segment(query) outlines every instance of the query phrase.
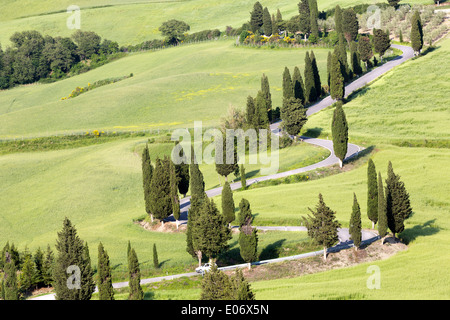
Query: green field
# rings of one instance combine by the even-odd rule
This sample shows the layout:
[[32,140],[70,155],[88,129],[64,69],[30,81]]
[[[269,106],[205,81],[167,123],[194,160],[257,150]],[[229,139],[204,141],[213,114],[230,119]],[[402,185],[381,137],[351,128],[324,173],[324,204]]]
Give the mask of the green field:
[[[255,1],[251,0],[239,1],[227,0],[219,1],[197,0],[176,1],[166,0],[159,1],[151,0],[108,0],[80,0],[75,3],[81,8],[81,29],[96,32],[103,37],[117,42],[121,45],[136,44],[143,41],[161,37],[158,27],[166,20],[174,19],[186,21],[191,27],[191,32],[218,28],[223,32],[228,25],[237,28],[249,20],[249,13],[252,9]],[[67,28],[66,21],[70,15],[66,11],[68,6],[75,4],[71,1],[62,1],[54,0],[34,1],[30,0],[17,2],[12,0],[4,0],[0,6],[0,28],[2,32],[0,36],[0,41],[4,46],[9,43],[9,38],[14,32],[33,29],[52,36],[70,36],[74,31]],[[266,0],[260,2],[273,13],[279,8],[285,19],[298,14],[297,1],[281,0]],[[318,2],[319,10],[327,10],[338,4],[344,7],[368,2],[363,0],[324,0]],[[405,3],[433,4],[432,0],[409,0]]]
[[[281,105],[281,95],[282,75],[285,65],[293,71],[294,65],[304,70],[305,49],[261,50],[234,47],[234,41],[217,41],[217,42],[183,46],[159,51],[134,54],[83,74],[50,84],[34,84],[0,92],[0,137],[46,136],[58,133],[67,133],[97,130],[111,131],[142,130],[177,127],[191,127],[194,121],[203,121],[205,126],[218,124],[220,119],[231,105],[241,108],[245,107],[247,96],[251,95],[255,97],[261,86],[261,77],[264,72],[269,78],[274,108]],[[131,78],[90,91],[72,99],[61,101],[61,98],[66,97],[78,86],[82,87],[99,80],[127,75],[135,73]],[[316,49],[315,54],[322,79],[326,79],[326,60],[329,49]]]

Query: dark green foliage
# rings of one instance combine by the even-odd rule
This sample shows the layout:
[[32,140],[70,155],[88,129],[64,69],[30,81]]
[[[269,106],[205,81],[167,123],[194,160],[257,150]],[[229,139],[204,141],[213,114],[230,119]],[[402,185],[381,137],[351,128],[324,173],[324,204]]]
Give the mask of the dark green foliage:
[[367,37],[363,36],[359,38],[358,45],[358,50],[360,57],[360,58],[365,64],[367,70],[367,65],[368,61],[373,57],[372,45],[371,47],[370,39]]
[[304,124],[307,122],[306,109],[307,108],[303,107],[299,99],[293,98],[289,98],[285,103],[281,110],[281,118],[283,122],[283,126],[285,131],[290,135],[298,135],[300,132]]
[[247,97],[246,112],[246,122],[248,127],[250,128],[254,128],[256,127],[255,122],[256,121],[255,116],[255,112],[256,110],[254,98],[250,96]]
[[180,200],[178,194],[178,187],[179,183],[177,174],[176,173],[176,168],[174,164],[171,160],[169,160],[170,180],[170,194],[172,206],[172,211],[174,218],[178,221],[180,217]]
[[343,25],[342,10],[338,4],[335,8],[334,18],[335,22],[335,28],[336,32],[341,33],[343,32]]
[[350,237],[354,244],[355,248],[359,248],[361,244],[362,237],[361,230],[361,213],[359,204],[356,197],[356,194],[354,194],[354,199],[351,216],[349,226],[349,231]]
[[278,36],[279,32],[278,23],[274,14],[272,14],[271,20],[272,28],[272,32],[271,30],[272,35],[274,35]]
[[5,300],[19,300],[19,292],[17,280],[16,270],[16,266],[9,253],[10,252],[5,252],[4,262],[4,273],[2,283],[2,298]]
[[402,30],[401,28],[399,31],[399,42],[402,43],[404,42]]
[[137,255],[134,249],[135,248],[131,248],[130,253],[128,259],[128,263],[129,285],[129,293],[128,300],[143,300],[143,291],[140,284],[141,277],[140,272],[140,267]]
[[189,189],[190,178],[189,169],[189,165],[185,156],[184,151],[181,152],[183,152],[182,157],[184,159],[182,163],[180,164],[176,164],[175,166],[175,170],[176,176],[178,183],[178,189],[179,193],[185,197]]
[[271,36],[272,34],[272,21],[271,16],[269,12],[267,7],[265,7],[263,11],[263,26],[264,34],[267,36]]
[[42,267],[42,273],[43,285],[48,286],[50,286],[53,280],[53,274],[54,256],[53,252],[50,247],[49,245],[48,245]]
[[259,1],[254,4],[253,10],[250,14],[250,22],[251,30],[254,34],[255,33],[260,30],[264,23],[263,18],[264,13],[263,12],[263,8]]
[[244,191],[247,187],[246,178],[245,168],[243,164],[241,164],[240,167],[240,173],[241,183],[241,187]]
[[101,37],[94,32],[86,31],[76,30],[72,37],[72,38],[78,47],[78,53],[81,60],[90,59],[94,54],[98,54],[100,49]]
[[[331,82],[331,78],[332,60],[332,55],[331,51],[329,51],[327,57],[327,80],[328,88],[331,88],[330,87]],[[329,90],[331,89],[327,89]]]
[[388,2],[390,6],[394,7],[396,10],[399,6],[399,2],[402,0],[387,0],[387,2]]
[[147,214],[151,214],[151,203],[152,205],[151,196],[151,182],[153,174],[153,166],[152,166],[150,157],[149,153],[148,144],[146,144],[146,146],[143,151],[142,156],[142,166],[143,186],[145,206],[145,207]]
[[267,114],[269,122],[272,121],[272,99],[270,91],[270,87],[268,78],[264,73],[261,79],[261,91],[266,101]]
[[[90,300],[95,287],[88,249],[87,245],[78,237],[76,229],[68,218],[64,219],[62,232],[58,232],[58,237],[56,245],[57,255],[53,271],[53,286],[56,294],[55,298],[58,300]],[[67,273],[69,266],[75,266],[79,268],[80,274],[80,285],[78,289],[76,286],[77,275],[75,271],[71,275]],[[72,289],[68,287],[68,280],[70,276],[75,281],[69,282],[74,286]]]
[[333,147],[335,155],[339,158],[340,162],[340,166],[342,169],[342,163],[345,158],[347,152],[348,146],[348,126],[345,114],[342,105],[342,101],[337,101],[335,109],[333,114],[332,125],[332,133]]
[[381,238],[385,237],[387,233],[388,225],[386,207],[386,202],[381,174],[379,171],[378,176],[378,231]]
[[307,229],[308,235],[311,238],[318,244],[324,247],[324,259],[326,259],[326,249],[334,245],[339,240],[338,235],[338,228],[340,228],[340,223],[336,220],[335,216],[335,212],[330,209],[324,202],[323,199],[322,194],[319,194],[319,202],[317,206],[315,211],[309,208],[308,208],[312,214],[312,216],[308,214],[308,218],[302,217],[304,223]]
[[255,300],[255,294],[253,293],[249,284],[244,277],[241,269],[237,268],[236,271],[235,276],[230,278],[231,282],[231,285],[233,293],[232,300]]
[[301,103],[303,106],[305,103],[305,90],[302,76],[300,71],[298,67],[296,66],[293,73],[292,77],[292,81],[294,93],[294,98],[298,99]]
[[235,220],[235,206],[233,198],[233,193],[231,189],[229,182],[225,182],[225,184],[222,190],[222,198],[221,196],[222,204],[222,213],[224,220],[225,223],[228,224]]
[[239,210],[238,219],[239,227],[240,227],[249,223],[251,224],[253,219],[249,201],[247,199],[243,198],[242,199],[239,204]]
[[195,251],[200,251],[204,255],[212,259],[213,259],[224,250],[228,248],[228,242],[231,238],[231,233],[225,222],[224,217],[219,212],[213,200],[205,199],[199,208],[195,220],[195,232],[192,233],[192,241]]
[[[228,140],[226,136],[227,135],[215,136],[216,147],[215,160],[215,164],[216,172],[224,177],[228,182],[228,175],[234,172],[238,167],[238,163],[236,146],[234,142],[234,137],[228,137]],[[259,108],[258,103],[263,103],[265,101],[260,90],[257,98],[257,102],[256,107]],[[267,124],[268,124],[267,115],[267,110],[264,114],[266,117]],[[260,111],[256,113],[260,116]]]
[[256,126],[255,129],[268,129],[269,127],[269,109],[271,112],[271,100],[269,100],[264,92],[260,90],[257,95],[255,101],[255,118],[254,118]]
[[153,262],[154,268],[158,269],[159,267],[159,262],[157,250],[155,242],[153,245]]
[[233,294],[230,280],[228,276],[223,272],[218,269],[217,266],[213,265],[210,271],[205,274],[202,280],[201,287],[201,293],[200,300],[231,300]]
[[395,234],[400,233],[404,230],[404,221],[409,218],[412,213],[412,209],[410,204],[409,193],[407,192],[403,182],[400,180],[400,176],[395,174],[392,167],[392,163],[389,161],[388,170],[388,176],[386,180],[386,210],[388,222],[388,227],[393,233],[395,238]]
[[251,223],[251,219],[246,219],[245,223],[240,226],[239,231],[240,229],[239,238],[240,254],[243,260],[248,263],[254,262],[258,260],[257,248],[258,242],[257,229],[252,227]]
[[356,14],[352,8],[351,8],[344,10],[342,13],[342,31],[348,43],[349,43],[356,40],[358,34],[359,26],[358,19],[356,15]]
[[184,33],[190,30],[190,26],[186,23],[184,21],[174,20],[176,19],[171,19],[171,20],[164,22],[159,28],[159,30],[166,39],[167,43],[172,44],[178,44],[184,37]]
[[21,273],[19,279],[19,284],[20,290],[23,294],[27,295],[32,289],[34,283],[33,279],[35,272],[35,265],[31,255],[28,251],[27,248],[24,254],[23,263],[21,269]]
[[411,45],[415,52],[420,53],[424,43],[423,38],[423,29],[422,23],[419,12],[415,11],[411,19],[411,31],[410,35]]
[[111,269],[109,257],[107,252],[104,248],[102,243],[100,241],[98,248],[98,280],[97,284],[99,295],[99,300],[114,300],[114,293],[112,283]]
[[151,214],[157,219],[162,220],[170,216],[173,212],[172,208],[172,204],[170,182],[170,164],[171,160],[166,156],[163,160],[158,158],[156,160],[156,164],[154,169],[150,186],[151,210]]
[[373,32],[373,41],[374,49],[377,54],[378,52],[382,61],[382,57],[386,51],[390,48],[391,44],[390,41],[389,34],[380,29],[374,29]]
[[347,43],[342,33],[340,33],[339,36],[339,43],[337,47],[336,45],[334,52],[337,56],[341,65],[341,72],[344,77],[344,79],[346,82],[351,79],[351,77],[349,69],[347,53],[346,48],[347,50]]
[[358,75],[362,74],[362,70],[361,66],[359,52],[358,54],[357,47],[357,43],[354,41],[353,40],[350,44],[350,50],[351,64],[351,68],[354,75]]
[[375,165],[371,158],[368,162],[367,180],[368,188],[367,211],[367,215],[370,221],[372,221],[372,229],[378,220],[378,188],[377,175]]
[[316,59],[313,51],[312,50],[310,56],[314,82],[314,86],[316,95],[316,99],[320,98],[320,97],[322,94],[322,89],[320,77]]
[[305,96],[307,103],[311,103],[317,100],[317,94],[315,86],[315,83],[314,72],[311,59],[308,51],[307,50],[305,57],[305,68],[304,72],[305,86]]
[[[51,70],[55,71],[59,70],[65,73],[69,72],[74,65],[79,62],[80,57],[77,53],[77,45],[69,38],[62,38],[58,37],[53,39],[49,38],[46,42],[44,47],[42,53],[45,63]],[[42,76],[46,76],[46,72],[44,72]]]
[[38,287],[42,286],[43,284],[43,272],[44,258],[44,254],[40,247],[36,250],[36,252],[33,259],[35,267],[33,278],[33,283]]
[[332,99],[341,100],[344,98],[345,92],[345,79],[342,73],[342,66],[340,62],[336,53],[334,53],[331,58],[330,81],[330,93]]
[[308,0],[302,0],[298,3],[299,15],[299,29],[305,36],[305,40],[307,35],[311,32],[311,23],[310,18],[311,20],[311,15]]
[[[310,11],[310,27],[311,35],[317,38],[319,37],[319,33],[318,22],[317,23],[318,17],[318,11],[317,0],[309,0],[308,3]],[[311,42],[311,36],[309,39],[310,39]]]
[[282,85],[283,93],[283,107],[286,102],[289,99],[293,97],[294,97],[294,90],[292,80],[289,69],[286,66],[283,73],[283,81]]

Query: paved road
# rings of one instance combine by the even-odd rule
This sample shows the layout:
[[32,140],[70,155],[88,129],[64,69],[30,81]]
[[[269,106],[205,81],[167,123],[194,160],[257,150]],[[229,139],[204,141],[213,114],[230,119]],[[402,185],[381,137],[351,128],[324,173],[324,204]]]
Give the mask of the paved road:
[[[331,153],[328,158],[315,164],[306,167],[257,178],[247,179],[247,185],[267,180],[276,179],[332,165],[338,163],[338,158],[334,155],[332,141],[328,140],[305,137],[301,137],[304,142],[328,149]],[[346,97],[352,92],[361,88],[374,80],[394,67],[413,57],[415,53],[411,47],[397,45],[391,46],[403,51],[402,55],[386,63],[348,84],[345,89]],[[349,237],[348,229],[344,228],[338,230],[339,242],[336,246],[328,249],[328,252],[333,252],[352,247],[353,244]],[[323,250],[294,256],[256,262],[251,265],[259,265],[278,262],[287,260],[300,259],[323,254]],[[306,114],[309,116],[333,104],[335,101],[328,96],[319,102],[309,107]],[[196,272],[188,273],[145,279],[141,280],[141,284],[145,284],[183,277],[189,277],[199,275]],[[190,196],[181,200],[181,212],[180,223],[186,223],[188,209],[190,205]],[[258,227],[258,229],[263,230],[296,231],[306,231],[306,227],[292,227]],[[377,235],[369,231],[363,230],[362,235],[363,244],[369,243],[378,239]],[[358,146],[353,144],[349,144],[345,161],[358,154],[362,149]],[[207,197],[213,197],[221,194],[222,187],[206,191]],[[31,300],[54,300],[56,295],[50,294],[30,299]],[[275,134],[280,134],[280,121],[271,125],[271,131]],[[241,264],[220,268],[222,270],[229,270],[246,267],[249,264]],[[128,282],[114,283],[113,288],[120,288],[128,286]],[[232,191],[241,188],[241,182],[230,184]]]

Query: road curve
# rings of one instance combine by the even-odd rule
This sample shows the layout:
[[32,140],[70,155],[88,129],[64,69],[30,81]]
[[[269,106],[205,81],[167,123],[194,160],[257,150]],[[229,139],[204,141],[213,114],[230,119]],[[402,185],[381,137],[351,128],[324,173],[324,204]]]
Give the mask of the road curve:
[[[403,54],[356,79],[345,87],[345,97],[376,79],[388,71],[406,61],[414,56],[414,50],[410,47],[399,45],[391,45],[391,47],[401,50]],[[334,154],[332,141],[307,137],[300,137],[304,142],[328,149],[331,153],[328,158],[315,164],[309,166],[272,175],[249,179],[247,181],[247,185],[262,181],[281,178],[336,164],[339,160]],[[339,242],[336,246],[328,249],[328,252],[333,252],[352,247],[353,243],[349,238],[348,229],[342,228],[338,230]],[[323,254],[322,250],[318,251],[299,255],[268,260],[252,263],[252,265],[259,265],[278,262],[288,260],[299,259]],[[320,111],[336,102],[329,96],[310,106],[307,111],[307,117]],[[188,273],[145,279],[141,280],[141,284],[145,284],[183,277],[189,277],[198,275],[197,272]],[[181,210],[180,223],[186,223],[188,209],[190,205],[190,196],[181,200]],[[257,227],[258,229],[263,230],[294,231],[306,231],[306,227]],[[363,245],[372,242],[379,238],[376,234],[369,231],[363,230],[362,235]],[[358,146],[353,144],[348,144],[348,151],[344,161],[356,155],[363,149]],[[222,187],[206,190],[207,197],[213,197],[221,194]],[[30,300],[55,300],[55,294],[50,294],[28,299]],[[220,268],[222,270],[229,270],[246,267],[248,263]],[[270,129],[275,134],[280,134],[279,126],[281,122],[278,122],[271,125]],[[113,283],[113,288],[120,288],[128,286],[128,282]],[[241,182],[230,184],[232,191],[241,188]],[[167,220],[174,220],[170,216]]]

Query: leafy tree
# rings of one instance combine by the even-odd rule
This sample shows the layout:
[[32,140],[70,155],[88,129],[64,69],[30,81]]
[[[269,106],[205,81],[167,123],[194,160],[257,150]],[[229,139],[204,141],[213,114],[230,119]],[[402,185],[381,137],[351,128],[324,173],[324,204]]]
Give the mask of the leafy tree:
[[159,262],[157,250],[155,242],[153,245],[153,260],[154,268],[157,269],[159,268]]
[[299,29],[304,35],[306,41],[307,36],[310,34],[311,30],[311,15],[308,0],[302,0],[298,3],[299,15]]
[[112,283],[111,268],[110,263],[109,256],[107,252],[104,248],[102,243],[100,241],[98,248],[98,283],[97,283],[99,294],[99,300],[114,300],[114,293]]
[[315,86],[314,72],[311,59],[308,51],[307,50],[305,57],[305,69],[304,73],[305,83],[305,94],[306,100],[309,104],[317,100],[317,94]]
[[261,6],[260,2],[256,2],[254,5],[253,10],[250,14],[250,20],[251,32],[256,33],[263,25],[264,24],[263,17],[264,14],[262,4]]
[[361,229],[361,216],[360,207],[356,197],[356,194],[354,194],[354,201],[353,203],[352,212],[349,225],[349,231],[350,237],[354,244],[356,250],[360,247],[362,238]]
[[267,36],[271,36],[272,34],[272,21],[271,16],[267,7],[265,7],[263,11],[263,26],[264,34]]
[[18,287],[16,270],[16,266],[9,253],[10,252],[5,252],[4,276],[2,282],[2,298],[5,300],[19,300],[19,291]]
[[152,194],[151,191],[151,184],[153,173],[153,168],[150,157],[149,153],[148,144],[146,144],[142,154],[142,167],[143,185],[145,208],[146,212],[150,215],[153,221],[152,207],[151,209],[152,202],[151,197]]
[[222,190],[222,213],[224,220],[225,223],[229,225],[231,224],[231,222],[235,220],[235,206],[233,198],[233,193],[231,189],[230,185],[227,181]]
[[371,158],[368,163],[368,169],[367,173],[368,177],[368,189],[367,210],[368,219],[372,221],[372,228],[373,230],[378,220],[378,190],[377,175],[375,165]]
[[361,59],[365,64],[367,70],[367,65],[370,60],[373,56],[372,46],[370,42],[370,38],[366,37],[363,36],[359,38],[358,45],[358,51]]
[[184,33],[190,30],[190,27],[186,22],[173,19],[170,20],[165,22],[159,27],[159,30],[166,39],[167,43],[172,44],[179,44],[180,41],[184,39]]
[[162,221],[171,215],[173,211],[172,204],[170,182],[170,160],[167,156],[163,159],[157,158],[151,181],[150,188],[151,207],[151,211],[154,217]]
[[358,19],[355,12],[352,8],[348,8],[342,12],[342,31],[346,39],[349,44],[353,41],[355,41],[357,37],[359,29],[359,26]]
[[131,248],[128,260],[129,285],[129,293],[128,300],[143,300],[144,296],[143,291],[140,284],[141,277],[140,272],[140,267],[137,255],[134,249],[135,248]]
[[334,53],[331,58],[330,81],[330,90],[331,98],[339,101],[343,99],[345,94],[345,81],[344,77],[342,73],[342,66],[340,62],[336,53]]
[[298,67],[296,66],[293,73],[292,77],[292,81],[294,93],[294,98],[298,99],[303,106],[305,103],[305,90],[302,76],[300,71]]
[[386,180],[386,209],[389,229],[392,231],[394,238],[396,233],[401,233],[404,229],[404,221],[410,217],[412,213],[412,209],[410,203],[409,194],[406,190],[404,183],[400,180],[400,176],[395,174],[393,170],[392,164],[389,160],[388,169],[388,176]]
[[375,52],[379,53],[381,61],[384,54],[390,47],[391,45],[390,41],[389,34],[380,29],[374,29],[373,31],[374,35],[373,40],[374,48]]
[[82,31],[78,29],[72,36],[73,41],[77,44],[78,48],[78,53],[81,59],[81,60],[90,59],[94,54],[98,54],[100,49],[101,37],[94,32],[90,31]]
[[[57,300],[90,300],[95,287],[88,249],[87,245],[78,237],[76,229],[68,218],[64,218],[63,227],[62,231],[58,233],[58,237],[56,245],[57,252],[58,252],[53,270],[53,284],[55,291]],[[75,281],[72,282],[73,288],[69,288],[68,283],[70,271],[70,266],[76,266],[79,270],[79,279],[76,271],[72,273]],[[77,280],[79,280],[79,286],[77,286]],[[69,275],[67,272],[69,269]]]
[[331,247],[339,240],[338,235],[338,228],[340,227],[340,223],[335,219],[335,212],[328,207],[323,200],[322,194],[319,194],[319,202],[317,206],[315,211],[309,208],[308,208],[312,214],[312,216],[308,214],[308,217],[302,217],[308,232],[308,236],[314,240],[319,245],[323,246],[324,250],[324,260],[326,260],[326,254],[327,248]]
[[307,122],[306,109],[307,108],[303,107],[299,99],[289,98],[285,103],[281,110],[281,120],[282,118],[284,128],[289,135],[298,135],[306,122]]
[[381,176],[381,174],[379,171],[378,176],[378,231],[381,238],[384,238],[387,234],[388,225],[386,207],[386,202],[384,192],[383,184]]
[[79,56],[77,53],[77,45],[69,38],[64,38],[59,37],[55,38],[50,38],[48,42],[47,40],[43,49],[42,54],[46,61],[52,71],[60,70],[65,73],[69,72],[72,67],[79,61]]
[[423,38],[423,28],[421,19],[420,15],[418,11],[415,11],[411,19],[411,31],[410,35],[411,45],[414,51],[420,54],[420,52],[422,48],[424,43]]
[[340,167],[342,168],[343,162],[345,158],[347,152],[348,144],[348,126],[343,108],[342,107],[342,101],[337,101],[335,109],[333,114],[332,125],[332,136],[334,153],[339,160]]

